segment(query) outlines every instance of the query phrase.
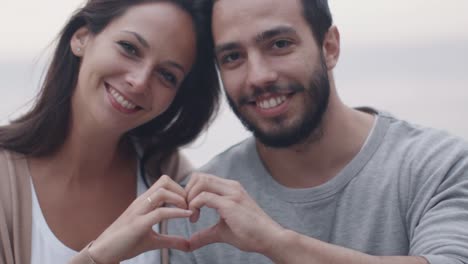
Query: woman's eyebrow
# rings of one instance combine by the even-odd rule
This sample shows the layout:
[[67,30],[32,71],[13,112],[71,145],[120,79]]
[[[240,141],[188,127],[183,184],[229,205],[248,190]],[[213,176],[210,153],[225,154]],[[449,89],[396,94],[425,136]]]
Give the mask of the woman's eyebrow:
[[146,48],[150,48],[150,47],[147,41],[139,34],[135,32],[131,31],[124,30],[123,32],[122,30],[122,32],[133,35],[136,38],[140,44]]

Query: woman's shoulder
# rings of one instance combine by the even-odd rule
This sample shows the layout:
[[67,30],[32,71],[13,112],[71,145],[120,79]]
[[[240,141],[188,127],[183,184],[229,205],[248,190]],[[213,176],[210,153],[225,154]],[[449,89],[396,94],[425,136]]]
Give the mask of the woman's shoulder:
[[[23,263],[23,258],[27,256],[22,253],[28,253],[26,245],[30,242],[31,212],[31,196],[30,179],[25,155],[4,149],[0,149],[0,229],[3,234],[0,238],[0,242],[6,245],[12,245],[13,241],[19,242],[19,255],[14,257],[15,261],[13,261],[12,254],[15,248],[11,248],[5,247],[7,253],[10,258],[9,262],[7,258],[7,263],[12,263],[16,261]],[[0,252],[0,259],[5,258]]]
[[7,169],[12,166],[16,167],[19,166],[27,166],[26,159],[25,155],[13,151],[7,150],[3,148],[0,148],[0,171],[1,171],[3,175],[3,170]]
[[9,191],[4,189],[13,187],[11,186],[17,186],[19,185],[24,181],[20,180],[26,177],[20,177],[27,175],[28,168],[27,165],[26,157],[22,154],[4,149],[0,149],[0,193],[6,194]]

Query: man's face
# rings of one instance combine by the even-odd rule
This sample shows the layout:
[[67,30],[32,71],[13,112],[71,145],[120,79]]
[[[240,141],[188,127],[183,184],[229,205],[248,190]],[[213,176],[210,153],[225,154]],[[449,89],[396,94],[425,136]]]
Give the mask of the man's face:
[[245,125],[263,144],[273,147],[287,147],[311,138],[315,133],[319,133],[321,120],[327,108],[330,91],[327,68],[323,58],[322,51],[318,46],[309,27],[302,14],[302,6],[300,0],[235,0],[217,0],[213,10],[213,32],[217,60],[228,100],[233,110]]

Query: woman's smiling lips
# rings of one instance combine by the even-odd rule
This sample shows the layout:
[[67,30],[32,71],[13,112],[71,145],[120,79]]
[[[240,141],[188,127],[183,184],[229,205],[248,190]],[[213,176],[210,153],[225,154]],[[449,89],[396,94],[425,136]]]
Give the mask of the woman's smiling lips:
[[106,83],[105,86],[106,86],[106,90],[112,106],[118,111],[126,114],[130,114],[135,113],[142,109],[144,109],[143,108],[134,103],[129,99],[122,94],[116,89],[114,88],[110,85]]

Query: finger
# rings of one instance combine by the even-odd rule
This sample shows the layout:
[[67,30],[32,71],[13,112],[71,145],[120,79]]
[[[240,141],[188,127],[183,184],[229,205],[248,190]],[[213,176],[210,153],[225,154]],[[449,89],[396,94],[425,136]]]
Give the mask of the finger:
[[193,213],[190,217],[189,219],[191,223],[195,223],[199,220],[200,214],[200,209],[198,208],[192,208]]
[[226,198],[222,196],[215,194],[207,192],[202,192],[190,202],[189,203],[189,210],[195,212],[195,210],[199,209],[205,206],[217,210],[221,215],[220,211],[223,207],[227,206],[230,201]]
[[148,203],[148,202],[152,203],[153,197],[149,196],[155,192],[159,189],[163,188],[167,190],[171,191],[183,197],[186,197],[186,191],[178,184],[172,180],[169,176],[165,175],[164,175],[155,183],[144,193],[138,197],[137,198],[134,202],[138,204],[140,204],[144,202]]
[[186,197],[186,193],[185,189],[180,186],[180,185],[167,175],[163,175],[151,186],[147,192],[151,193],[155,191],[160,188],[163,188],[178,194],[184,197]]
[[185,200],[185,196],[182,196],[176,193],[170,191],[163,188],[156,190],[154,193],[150,194],[148,202],[152,205],[152,209],[159,207],[160,207],[164,204],[170,204],[183,209],[187,209],[187,201]]
[[163,249],[161,248],[175,249],[180,250],[185,252],[189,251],[190,248],[189,241],[183,237],[164,235],[156,235],[155,234],[153,242],[152,240],[153,245],[153,249]]
[[142,201],[144,204],[141,214],[145,214],[156,208],[163,206],[163,204],[170,204],[182,209],[188,209],[187,204],[185,198],[177,194],[172,192],[165,189],[159,189],[153,193],[149,195],[145,201]]
[[144,215],[142,220],[145,227],[150,228],[156,224],[160,223],[161,221],[176,218],[188,218],[193,213],[192,211],[178,208],[170,208],[162,207],[156,209],[145,215]]
[[219,223],[218,225],[212,226],[204,230],[202,230],[196,233],[190,238],[189,243],[190,247],[190,251],[193,251],[198,249],[209,244],[221,242],[221,236],[219,227]]
[[195,172],[190,175],[188,183],[186,184],[185,189],[187,196],[186,196],[188,199],[188,195],[190,191],[196,183],[200,177],[200,173]]
[[239,191],[242,187],[238,182],[221,178],[216,176],[207,174],[199,173],[195,173],[192,177],[190,182],[186,187],[187,197],[187,201],[189,202],[198,195],[203,192],[208,192],[224,196],[227,195],[231,195]]
[[190,189],[192,185],[196,182],[199,176],[197,176],[203,173],[196,172],[192,172],[189,176],[188,179],[189,179],[185,186],[185,189],[186,191]]

